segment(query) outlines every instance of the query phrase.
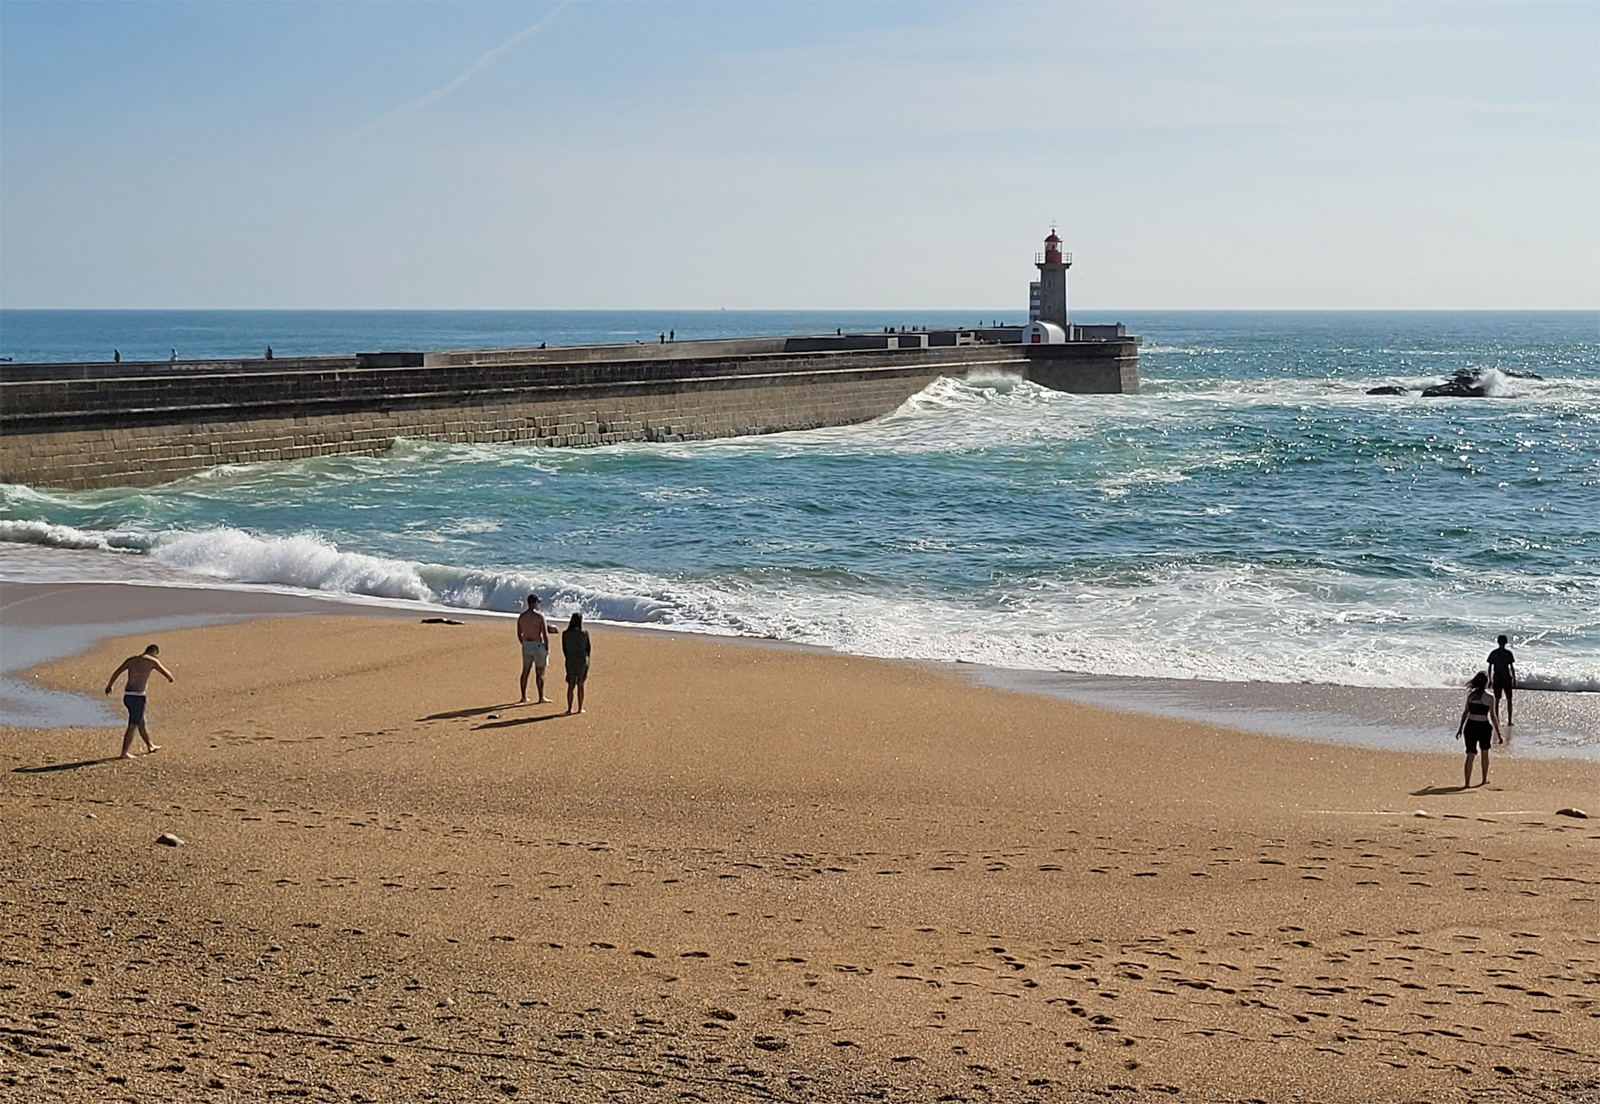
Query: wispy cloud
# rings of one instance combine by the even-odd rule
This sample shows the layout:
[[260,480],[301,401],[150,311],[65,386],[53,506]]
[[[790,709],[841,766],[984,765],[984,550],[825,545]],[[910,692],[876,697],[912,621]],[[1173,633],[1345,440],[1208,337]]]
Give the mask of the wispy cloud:
[[446,84],[416,99],[402,104],[374,120],[362,129],[361,133],[366,134],[389,121],[413,114],[451,94],[494,63],[499,57],[542,28],[563,9],[571,5],[576,0],[567,0],[558,4],[535,23],[519,31],[497,46],[482,55],[462,73]]

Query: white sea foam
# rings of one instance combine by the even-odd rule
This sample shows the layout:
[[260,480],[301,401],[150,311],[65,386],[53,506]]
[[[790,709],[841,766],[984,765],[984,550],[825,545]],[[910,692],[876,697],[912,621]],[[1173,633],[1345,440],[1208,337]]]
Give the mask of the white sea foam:
[[1187,481],[1190,477],[1179,470],[1149,467],[1140,467],[1099,480],[1096,485],[1102,494],[1111,498],[1126,496],[1133,488],[1162,484],[1171,484]]
[[1520,679],[1517,684],[1521,688],[1531,690],[1541,690],[1584,693],[1600,693],[1600,679],[1548,677],[1534,676]]
[[[1429,372],[1405,371],[1387,375],[1366,375],[1353,372],[1322,377],[1278,376],[1166,377],[1156,369],[1140,377],[1142,398],[1178,398],[1228,407],[1242,401],[1291,405],[1306,403],[1322,409],[1330,405],[1352,404],[1364,407],[1379,403],[1392,404],[1408,395],[1372,396],[1367,393],[1376,386],[1395,386],[1404,388],[1412,400],[1422,399],[1421,390],[1446,382],[1450,376]],[[1469,368],[1480,378],[1488,398],[1517,401],[1537,406],[1600,402],[1600,379],[1556,376],[1536,378],[1490,366]],[[1422,401],[1432,404],[1440,401],[1430,398]]]
[[[155,535],[98,533],[45,523],[0,521],[0,541],[100,552],[139,551],[147,553],[148,562],[200,579],[230,584],[252,584],[336,594],[508,612],[522,608],[526,595],[536,590],[553,599],[558,607],[617,622],[662,623],[672,619],[672,599],[647,577],[622,574],[595,577],[598,587],[526,571],[478,569],[415,562],[343,550],[317,533],[267,538],[227,527]],[[102,571],[86,570],[64,565],[66,576],[96,579],[109,577]]]
[[[468,568],[419,563],[342,550],[321,536],[260,537],[234,529],[215,528],[140,538],[153,561],[210,579],[504,611],[516,610],[531,590],[543,593],[559,615],[577,609],[597,619],[671,626],[688,630],[783,638],[855,653],[890,657],[973,661],[998,666],[1136,676],[1334,683],[1377,686],[1417,686],[1457,684],[1481,663],[1475,643],[1444,647],[1437,617],[1456,605],[1449,592],[1430,595],[1416,582],[1341,579],[1321,570],[1256,566],[1162,568],[1138,583],[1037,582],[992,609],[925,596],[911,598],[847,591],[797,575],[762,581],[666,579],[635,572],[551,572]],[[110,549],[112,544],[68,527],[8,524],[1,532],[47,533],[56,547]],[[1600,663],[1546,676],[1565,686],[1587,686],[1600,680]]]
[[0,519],[0,541],[66,549],[139,552],[148,551],[158,539],[152,535],[128,531],[106,531],[88,530],[66,525],[34,520]]
[[414,563],[340,550],[329,541],[314,534],[262,538],[231,528],[220,527],[198,531],[167,534],[149,553],[158,562],[198,574],[236,582],[270,583],[302,588],[425,601],[435,601],[438,597],[423,581]]

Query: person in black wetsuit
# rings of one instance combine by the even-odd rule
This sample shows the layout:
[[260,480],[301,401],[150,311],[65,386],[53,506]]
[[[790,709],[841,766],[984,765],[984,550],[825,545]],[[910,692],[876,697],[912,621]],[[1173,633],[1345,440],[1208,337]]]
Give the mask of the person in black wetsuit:
[[1502,635],[1498,637],[1498,647],[1488,655],[1487,660],[1494,697],[1497,704],[1503,692],[1506,699],[1508,727],[1514,725],[1514,713],[1513,692],[1515,684],[1515,656],[1506,646],[1508,641],[1506,636]]
[[1466,754],[1463,789],[1470,787],[1473,764],[1478,750],[1482,751],[1481,785],[1487,785],[1489,765],[1489,750],[1491,733],[1496,743],[1503,743],[1498,720],[1498,703],[1487,691],[1488,675],[1482,671],[1474,675],[1469,685],[1469,692],[1458,727],[1457,738],[1464,737]]

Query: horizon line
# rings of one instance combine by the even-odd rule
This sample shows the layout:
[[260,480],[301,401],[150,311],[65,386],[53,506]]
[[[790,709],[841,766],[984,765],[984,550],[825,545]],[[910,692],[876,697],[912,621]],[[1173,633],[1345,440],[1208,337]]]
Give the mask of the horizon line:
[[[22,307],[0,306],[0,312],[70,313],[74,312],[135,313],[183,312],[196,313],[611,313],[683,313],[706,314],[729,313],[887,313],[902,312],[954,314],[969,313],[996,315],[1024,313],[1026,308],[1006,307],[734,307],[298,307],[107,307],[103,306],[47,307]],[[1151,306],[1083,307],[1071,312],[1101,314],[1122,311],[1134,313],[1551,313],[1600,313],[1600,304],[1580,307],[1519,306],[1507,307],[1175,307]]]

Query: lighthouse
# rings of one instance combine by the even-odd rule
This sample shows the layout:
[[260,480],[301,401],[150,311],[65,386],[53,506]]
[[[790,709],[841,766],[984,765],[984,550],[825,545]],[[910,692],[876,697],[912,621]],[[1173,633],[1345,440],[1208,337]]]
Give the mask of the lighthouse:
[[1072,265],[1072,254],[1062,252],[1060,238],[1053,227],[1046,240],[1044,252],[1035,256],[1040,278],[1033,286],[1036,307],[1029,313],[1034,320],[1054,324],[1066,330],[1068,324],[1067,271]]

